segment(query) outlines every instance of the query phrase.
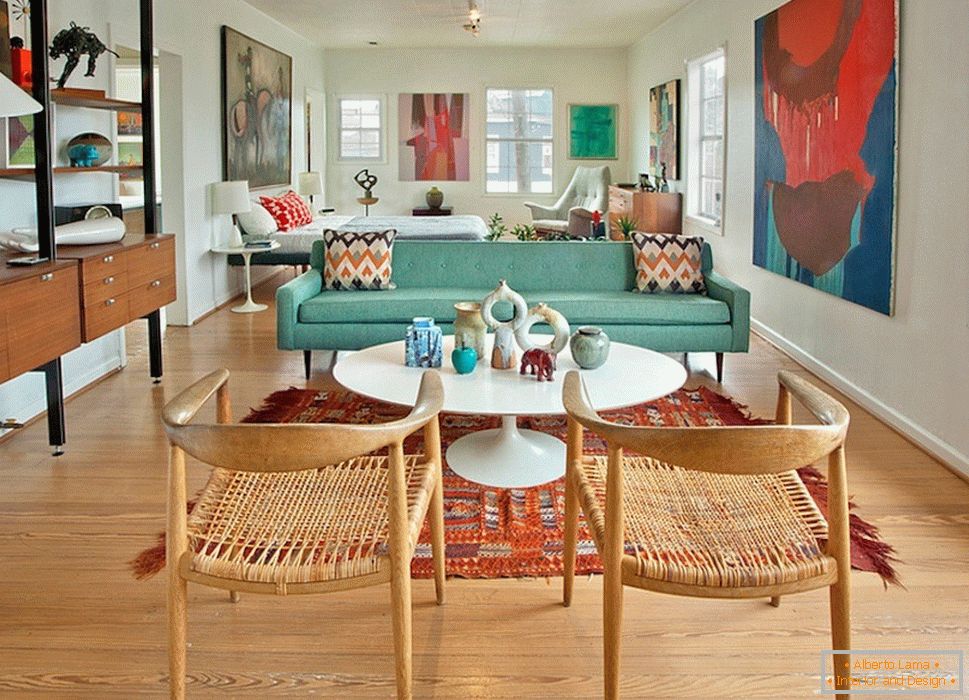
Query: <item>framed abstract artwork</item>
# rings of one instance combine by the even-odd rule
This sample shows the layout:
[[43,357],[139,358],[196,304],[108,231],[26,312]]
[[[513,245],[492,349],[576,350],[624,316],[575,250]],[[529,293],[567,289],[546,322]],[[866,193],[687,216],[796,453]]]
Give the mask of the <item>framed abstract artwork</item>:
[[222,32],[223,175],[225,180],[248,180],[252,189],[290,185],[292,181],[292,57],[223,25]]
[[34,115],[19,116],[0,120],[2,141],[0,145],[0,167],[7,168],[21,168],[28,169],[35,168]]
[[889,316],[894,310],[895,219],[897,140],[898,10],[896,0],[831,0],[823,4],[809,0],[794,0],[755,21],[755,168],[753,264]]
[[13,75],[10,45],[10,22],[9,18],[8,5],[5,0],[0,0],[0,72],[8,78],[12,79]]
[[399,97],[398,111],[399,125],[399,180],[404,181],[468,181],[470,177],[469,156],[469,95],[461,93],[401,93]]
[[614,104],[569,104],[568,108],[569,128],[569,159],[613,160],[618,158],[617,129],[618,106]]
[[679,131],[680,79],[675,79],[651,88],[649,94],[650,133],[649,140],[649,167],[656,177],[662,176],[662,163],[667,164],[666,177],[670,180],[680,180],[679,167]]

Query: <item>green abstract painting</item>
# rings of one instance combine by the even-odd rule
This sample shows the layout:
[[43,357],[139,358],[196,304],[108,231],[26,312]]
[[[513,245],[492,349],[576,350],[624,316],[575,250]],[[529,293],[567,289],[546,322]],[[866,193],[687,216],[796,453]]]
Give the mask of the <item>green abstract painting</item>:
[[613,104],[600,105],[584,104],[570,104],[569,109],[569,127],[570,131],[569,148],[569,159],[617,159],[617,105]]

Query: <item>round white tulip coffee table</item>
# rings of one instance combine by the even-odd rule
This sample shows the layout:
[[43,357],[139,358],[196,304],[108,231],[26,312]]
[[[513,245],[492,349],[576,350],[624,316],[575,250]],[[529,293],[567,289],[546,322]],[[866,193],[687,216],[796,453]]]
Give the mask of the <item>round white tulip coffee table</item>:
[[[449,468],[467,480],[493,487],[520,488],[540,485],[560,478],[565,472],[566,448],[564,442],[543,432],[520,429],[517,424],[517,416],[559,416],[565,414],[562,398],[562,380],[567,372],[578,368],[567,349],[558,355],[554,382],[539,382],[532,376],[519,374],[518,370],[495,370],[483,359],[472,374],[459,375],[449,363],[454,336],[445,336],[443,365],[439,370],[444,388],[444,411],[456,414],[501,416],[501,428],[473,432],[454,441],[448,449],[446,456]],[[613,341],[607,363],[594,370],[581,370],[593,406],[599,411],[624,407],[658,399],[680,388],[686,381],[687,373],[681,364],[661,353]],[[333,370],[336,381],[349,390],[368,397],[406,406],[414,405],[424,369],[404,366],[404,341],[395,341],[354,352],[339,359]],[[534,336],[536,344],[544,341],[541,335]],[[493,340],[489,335],[486,347],[490,348]]]

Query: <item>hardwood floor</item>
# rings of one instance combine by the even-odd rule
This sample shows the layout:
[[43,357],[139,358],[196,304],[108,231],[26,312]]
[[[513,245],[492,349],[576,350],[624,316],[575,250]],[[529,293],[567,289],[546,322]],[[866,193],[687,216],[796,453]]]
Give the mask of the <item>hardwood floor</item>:
[[[130,366],[67,403],[68,452],[60,458],[49,457],[44,422],[34,423],[0,447],[0,696],[107,697],[167,694],[164,575],[135,582],[126,564],[163,529],[167,454],[158,414],[165,401],[196,378],[217,367],[228,367],[237,418],[275,389],[304,385],[301,353],[275,350],[275,311],[240,316],[225,309],[192,328],[169,328],[166,338],[165,383],[153,388],[148,378],[146,340],[136,324],[129,334]],[[846,399],[852,416],[848,442],[848,479],[863,516],[877,524],[903,561],[898,570],[907,589],[884,589],[875,574],[854,573],[853,626],[855,648],[969,649],[969,485]],[[435,606],[432,580],[414,581],[414,676],[417,697],[599,697],[602,686],[600,577],[577,579],[572,608],[561,608],[561,580],[449,580],[446,606]],[[234,606],[223,592],[189,585],[189,697],[284,694],[341,697],[392,697],[394,673],[388,587],[290,599],[245,594]],[[826,590],[786,597],[776,610],[763,601],[722,602],[685,599],[627,590],[623,634],[622,690],[625,697],[811,697],[818,686],[819,651],[830,646]],[[762,416],[774,413],[777,369],[802,369],[757,337],[748,356],[726,358],[724,390]],[[290,278],[287,273],[256,290],[257,300],[270,303],[276,284]],[[325,354],[319,354],[311,386],[325,386]],[[203,470],[190,463],[190,490],[203,484]],[[696,370],[688,383],[714,385],[707,373]]]

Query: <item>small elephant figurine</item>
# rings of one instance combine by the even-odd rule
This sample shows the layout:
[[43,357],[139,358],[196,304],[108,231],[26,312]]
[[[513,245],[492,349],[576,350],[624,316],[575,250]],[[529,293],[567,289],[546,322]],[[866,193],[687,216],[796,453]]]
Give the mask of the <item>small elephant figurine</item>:
[[525,375],[529,370],[531,375],[536,376],[539,382],[546,381],[553,381],[553,373],[556,368],[556,358],[555,354],[538,347],[527,350],[523,355],[520,370],[520,374]]

